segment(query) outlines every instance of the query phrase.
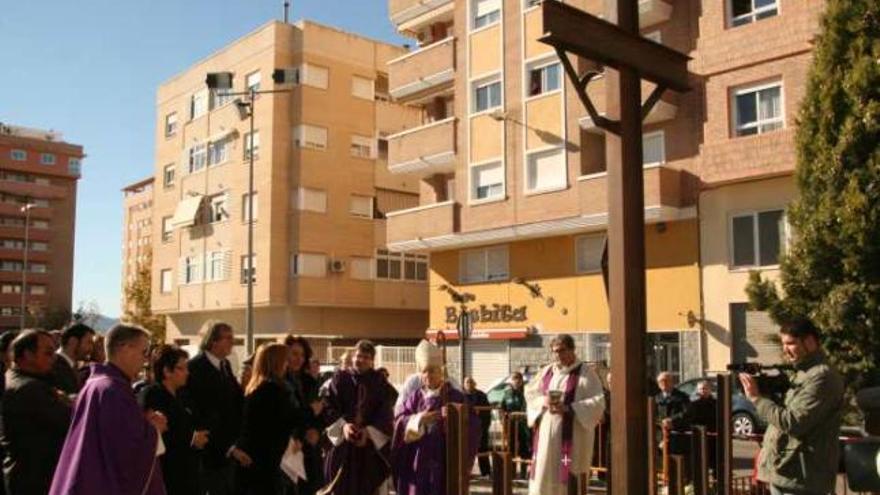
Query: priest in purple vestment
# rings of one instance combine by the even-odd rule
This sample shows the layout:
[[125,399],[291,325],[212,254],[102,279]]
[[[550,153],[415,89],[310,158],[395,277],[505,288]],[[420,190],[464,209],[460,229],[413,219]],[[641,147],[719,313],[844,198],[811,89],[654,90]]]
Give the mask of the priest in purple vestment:
[[[416,349],[416,363],[421,375],[422,386],[407,398],[396,415],[392,454],[392,468],[397,495],[446,495],[446,433],[443,408],[446,403],[466,403],[465,395],[444,378],[441,349],[424,339]],[[481,427],[480,419],[473,409],[469,409],[466,466],[472,466],[479,446]]]
[[328,484],[317,493],[323,495],[374,495],[381,492],[384,482],[389,477],[388,448],[393,426],[392,406],[393,408],[392,388],[383,375],[374,370],[375,347],[371,342],[362,340],[355,347],[353,366],[347,369],[339,369],[330,381],[325,398],[324,420],[330,425],[325,431],[332,445],[325,459],[325,478]]
[[168,427],[164,416],[154,411],[143,412],[138,404],[132,389],[132,382],[144,366],[149,345],[149,332],[137,326],[117,325],[108,332],[106,339],[107,364],[92,364],[92,373],[76,399],[72,420],[52,482],[50,495],[89,495],[102,494],[125,495],[165,495],[163,477],[157,456],[163,452],[159,434]]

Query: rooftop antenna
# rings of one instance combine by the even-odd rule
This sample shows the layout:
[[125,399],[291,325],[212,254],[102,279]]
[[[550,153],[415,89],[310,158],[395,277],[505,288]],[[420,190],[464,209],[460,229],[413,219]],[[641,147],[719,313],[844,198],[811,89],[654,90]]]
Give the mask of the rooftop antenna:
[[283,19],[285,24],[287,24],[289,20],[289,11],[290,3],[289,1],[285,1],[283,5]]

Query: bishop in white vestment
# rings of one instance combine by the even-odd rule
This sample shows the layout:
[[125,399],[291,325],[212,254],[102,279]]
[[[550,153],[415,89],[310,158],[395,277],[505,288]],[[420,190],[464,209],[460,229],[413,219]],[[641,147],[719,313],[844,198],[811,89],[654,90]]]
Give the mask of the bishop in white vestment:
[[571,336],[562,334],[552,340],[551,348],[556,357],[556,363],[543,368],[530,382],[526,389],[527,413],[529,426],[535,429],[535,438],[532,471],[529,484],[529,495],[567,495],[569,479],[574,480],[582,473],[589,473],[593,449],[595,428],[605,409],[603,391],[599,378],[591,366],[578,360],[575,354],[574,342]]

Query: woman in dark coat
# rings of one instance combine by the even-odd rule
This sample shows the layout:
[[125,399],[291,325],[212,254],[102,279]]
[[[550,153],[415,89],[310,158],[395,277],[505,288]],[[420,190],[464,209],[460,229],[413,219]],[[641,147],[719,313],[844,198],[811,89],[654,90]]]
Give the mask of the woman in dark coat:
[[288,361],[289,367],[286,379],[291,395],[291,403],[294,409],[294,421],[295,425],[293,435],[299,447],[303,449],[304,463],[307,480],[294,486],[292,482],[285,480],[286,495],[312,495],[323,486],[323,464],[319,442],[324,426],[321,420],[323,404],[319,397],[319,383],[309,372],[308,367],[312,357],[312,350],[307,340],[303,337],[288,335],[284,343],[289,348]]
[[208,431],[195,431],[192,413],[178,396],[178,390],[185,385],[188,377],[187,353],[175,346],[165,346],[158,347],[153,353],[152,368],[156,382],[140,390],[139,401],[144,410],[151,410],[160,412],[167,417],[168,430],[161,436],[166,450],[161,459],[161,464],[167,495],[193,495],[200,494],[197,474],[199,469],[198,449],[202,448],[208,440]]
[[235,446],[245,454],[236,457],[239,465],[237,469],[237,480],[242,494],[255,495],[276,495],[282,492],[282,474],[280,463],[285,451],[288,447],[294,426],[294,414],[289,399],[289,389],[283,381],[288,368],[288,348],[282,344],[269,344],[259,347],[255,357],[252,377],[245,391],[244,413],[241,432]]

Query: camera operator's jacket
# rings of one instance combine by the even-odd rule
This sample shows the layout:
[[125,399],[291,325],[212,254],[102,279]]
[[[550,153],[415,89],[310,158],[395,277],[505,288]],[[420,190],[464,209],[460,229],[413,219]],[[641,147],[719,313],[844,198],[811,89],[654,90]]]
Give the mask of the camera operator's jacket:
[[826,361],[825,355],[820,351],[803,359],[794,366],[796,370],[782,407],[766,397],[759,398],[755,403],[758,415],[768,423],[759,459],[758,478],[782,489],[812,493],[833,493],[839,461],[839,434],[842,413],[844,386],[842,378]]

